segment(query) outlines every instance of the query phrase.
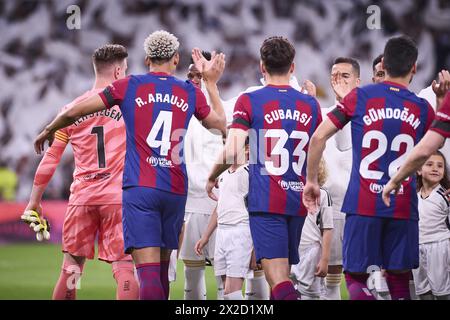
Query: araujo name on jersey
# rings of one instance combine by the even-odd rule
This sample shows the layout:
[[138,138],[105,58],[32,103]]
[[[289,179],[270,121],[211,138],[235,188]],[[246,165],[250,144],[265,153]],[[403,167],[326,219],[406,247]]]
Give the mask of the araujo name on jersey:
[[185,99],[180,98],[177,96],[168,94],[164,94],[164,95],[160,93],[152,94],[150,93],[145,101],[140,97],[137,97],[135,100],[136,104],[138,107],[142,107],[148,104],[157,103],[167,103],[175,106],[182,110],[183,112],[187,111],[189,107],[188,103],[183,100]]
[[399,109],[390,108],[376,109],[372,108],[368,110],[368,114],[364,115],[363,118],[364,123],[368,126],[375,122],[385,119],[398,119],[411,125],[416,130],[420,124],[420,119],[415,116],[415,114],[409,114],[409,108],[404,108],[403,110]]
[[309,115],[305,113],[301,113],[300,111],[296,110],[292,111],[291,109],[276,109],[264,115],[264,119],[268,124],[272,124],[274,122],[272,121],[285,120],[283,119],[289,120],[293,120],[301,123],[305,125],[306,127],[312,118],[312,115]]
[[105,117],[109,117],[119,122],[122,117],[122,113],[119,111],[113,108],[109,109],[107,109],[84,116],[80,117],[75,123],[74,121],[74,125],[77,126],[80,124],[84,121],[90,119],[94,117],[101,117],[101,116]]

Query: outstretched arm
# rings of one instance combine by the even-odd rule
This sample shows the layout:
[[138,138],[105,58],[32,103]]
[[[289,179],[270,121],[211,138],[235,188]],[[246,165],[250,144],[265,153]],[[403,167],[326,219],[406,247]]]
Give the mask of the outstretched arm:
[[48,140],[50,147],[53,142],[54,134],[57,130],[68,126],[75,122],[79,117],[90,114],[94,112],[100,111],[106,108],[105,104],[99,95],[95,94],[79,103],[57,115],[53,121],[48,125],[45,128],[37,137],[34,142],[34,147],[37,154],[41,154],[44,149],[44,145],[46,140]]
[[397,191],[404,180],[418,170],[429,157],[441,147],[445,141],[444,137],[435,131],[429,130],[418,144],[416,145],[408,156],[404,164],[400,167],[399,171],[395,174],[384,188],[382,194],[383,202],[388,206],[390,206],[390,195],[393,190]]
[[320,200],[320,188],[318,182],[318,178],[319,164],[323,154],[327,140],[339,130],[328,117],[326,120],[321,123],[311,138],[309,145],[307,161],[307,181],[303,193],[303,203],[311,214],[317,211]]
[[223,73],[225,66],[225,56],[223,53],[217,54],[213,51],[211,61],[207,61],[203,56],[199,48],[194,48],[192,52],[192,58],[197,69],[201,72],[211,103],[212,108],[209,114],[202,120],[202,124],[208,129],[217,129],[221,131],[223,136],[226,137],[226,116],[218,90],[217,83]]

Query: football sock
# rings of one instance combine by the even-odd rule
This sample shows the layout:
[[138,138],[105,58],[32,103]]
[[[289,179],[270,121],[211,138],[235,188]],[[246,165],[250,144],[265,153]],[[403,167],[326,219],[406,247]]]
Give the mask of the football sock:
[[328,273],[326,277],[326,294],[325,298],[328,300],[341,300],[341,294],[340,290],[342,274],[332,274]]
[[169,283],[169,269],[170,261],[161,261],[160,279],[164,292],[166,300],[168,300],[169,296],[169,292],[170,288]]
[[367,280],[369,276],[368,274],[357,275],[353,274],[345,274],[345,278],[349,295],[351,300],[375,300],[374,296],[372,295],[367,287]]
[[246,279],[246,287],[245,294],[246,300],[269,300],[270,293],[270,289],[268,284],[262,271],[255,271],[253,279]]
[[134,273],[134,266],[133,262],[129,261],[118,261],[112,263],[113,276],[117,283],[116,296],[116,300],[139,300],[139,286]]
[[222,278],[221,276],[216,276],[215,279],[216,279],[217,289],[217,300],[224,300],[224,287],[223,283]]
[[410,276],[409,272],[397,274],[387,272],[386,280],[388,285],[392,301],[393,300],[410,300],[409,281]]
[[82,273],[84,265],[72,264],[68,262],[64,259],[63,264],[61,271],[60,276],[55,286],[52,297],[53,300],[76,300],[76,290],[79,285],[79,283]]
[[185,277],[184,298],[186,300],[206,300],[206,294],[205,273],[205,266],[199,267],[192,267],[184,266]]
[[138,275],[140,288],[139,289],[139,296],[140,300],[165,300],[166,297],[161,283],[160,276],[160,270],[161,268],[160,263],[145,263],[143,264],[137,264],[136,267]]
[[290,281],[285,281],[276,285],[272,290],[272,295],[275,301],[276,300],[298,300],[298,295],[296,291],[292,282]]
[[224,294],[223,297],[224,300],[244,300],[243,296],[242,295],[242,291],[238,290],[228,294]]

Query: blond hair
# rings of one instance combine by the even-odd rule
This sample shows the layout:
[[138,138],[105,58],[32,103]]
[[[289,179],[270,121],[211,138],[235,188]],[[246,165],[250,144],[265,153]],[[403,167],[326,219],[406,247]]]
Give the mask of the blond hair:
[[166,61],[171,59],[178,50],[179,46],[179,42],[177,38],[172,34],[163,30],[159,30],[152,33],[145,39],[144,44],[144,49],[147,57],[154,61]]

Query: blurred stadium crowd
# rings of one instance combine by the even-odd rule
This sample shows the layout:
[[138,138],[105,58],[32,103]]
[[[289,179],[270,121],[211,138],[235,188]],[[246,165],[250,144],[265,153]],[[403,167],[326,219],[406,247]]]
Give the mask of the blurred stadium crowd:
[[[259,84],[259,46],[265,38],[271,35],[283,35],[294,41],[296,48],[296,74],[300,81],[310,79],[317,85],[319,99],[323,107],[333,104],[333,95],[329,85],[329,67],[336,56],[352,56],[360,61],[362,72],[361,79],[363,84],[370,83],[372,60],[380,53],[387,38],[398,33],[406,34],[415,39],[419,47],[418,73],[411,87],[415,92],[427,87],[438,71],[450,65],[450,2],[442,0],[401,0],[397,1],[343,0],[305,0],[301,1],[259,0],[229,0],[225,1],[205,0],[137,0],[133,1],[111,0],[44,0],[38,1],[0,0],[0,200],[26,200],[30,192],[34,173],[40,159],[33,152],[32,141],[44,123],[48,122],[63,105],[91,87],[93,79],[90,57],[94,49],[105,43],[117,43],[127,46],[129,53],[129,73],[144,72],[142,40],[153,30],[164,29],[176,34],[181,42],[181,64],[178,76],[185,76],[191,49],[196,46],[206,50],[219,50],[227,54],[227,66],[220,84],[222,98],[229,99],[249,86]],[[73,163],[71,152],[67,152],[45,195],[47,199],[67,198],[72,177]],[[81,10],[81,30],[69,30],[66,25],[68,5],[77,4]],[[369,16],[366,9],[371,5],[378,5],[381,10],[381,30],[369,30],[366,23]]]

